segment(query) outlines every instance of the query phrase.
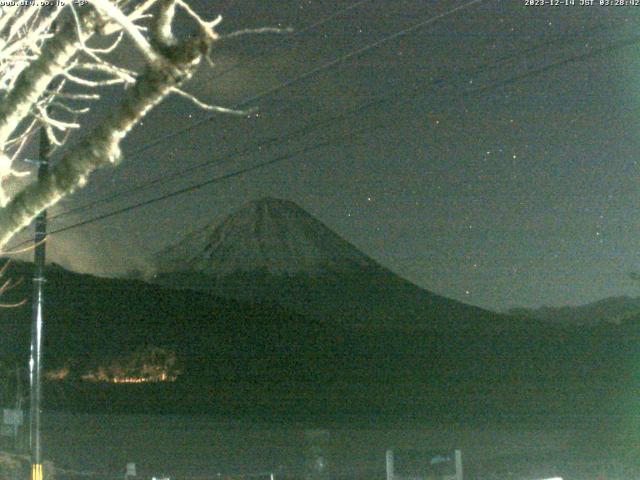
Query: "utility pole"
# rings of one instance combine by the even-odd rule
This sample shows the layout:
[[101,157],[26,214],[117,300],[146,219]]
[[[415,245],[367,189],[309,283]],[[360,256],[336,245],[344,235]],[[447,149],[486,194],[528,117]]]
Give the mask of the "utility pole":
[[[47,227],[47,213],[45,209],[36,218],[35,223],[33,292],[30,359],[29,365],[30,371],[30,431],[29,438],[31,457],[31,475],[30,480],[43,480],[43,470],[41,444],[41,402],[42,398],[41,371],[43,328],[43,290],[45,279],[45,262]],[[49,163],[50,143],[44,128],[40,131],[38,170],[38,182],[44,181],[49,173]]]

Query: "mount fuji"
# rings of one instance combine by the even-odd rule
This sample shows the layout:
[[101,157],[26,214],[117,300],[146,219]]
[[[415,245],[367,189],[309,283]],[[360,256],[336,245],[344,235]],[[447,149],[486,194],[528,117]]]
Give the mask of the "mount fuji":
[[247,301],[275,303],[326,322],[367,327],[411,329],[488,326],[501,326],[508,317],[455,301],[422,289],[397,275],[370,258],[292,201],[272,198],[264,198],[247,204],[218,223],[205,226],[155,255],[154,262],[156,267],[155,282],[165,286],[209,291],[219,296]]
[[375,267],[373,261],[293,202],[271,198],[266,198],[249,203],[217,224],[209,225],[185,237],[179,242],[161,252],[156,258],[159,270],[164,272],[189,271],[205,273],[219,278],[242,272],[262,271],[270,274],[291,276],[301,274],[316,275],[328,272],[350,271]]

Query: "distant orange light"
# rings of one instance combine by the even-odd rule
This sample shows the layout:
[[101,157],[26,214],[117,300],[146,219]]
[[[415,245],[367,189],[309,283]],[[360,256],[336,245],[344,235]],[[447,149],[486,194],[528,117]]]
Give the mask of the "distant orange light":
[[168,375],[164,372],[158,376],[150,377],[114,377],[108,380],[109,382],[114,383],[146,383],[169,382],[174,382],[177,378],[176,376]]
[[[80,375],[81,381],[122,384],[127,383],[143,383],[174,382],[181,371],[175,367],[176,357],[173,352],[152,346],[139,349],[130,354],[120,358],[111,360],[109,364],[99,366]],[[70,374],[69,367],[50,372],[47,378],[54,380],[63,380]]]
[[63,380],[67,378],[70,373],[70,368],[66,366],[56,370],[47,371],[44,375],[47,380]]

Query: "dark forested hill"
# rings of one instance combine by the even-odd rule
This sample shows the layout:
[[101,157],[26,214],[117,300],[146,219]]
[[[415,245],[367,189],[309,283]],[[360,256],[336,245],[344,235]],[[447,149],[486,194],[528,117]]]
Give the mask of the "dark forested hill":
[[[512,326],[495,330],[483,320],[463,328],[410,329],[379,325],[374,328],[363,323],[349,325],[294,311],[272,303],[256,303],[216,297],[206,291],[175,290],[134,280],[108,279],[73,273],[53,265],[47,269],[45,324],[45,372],[60,372],[58,379],[47,381],[46,407],[127,411],[202,411],[228,414],[253,411],[296,414],[395,414],[411,412],[474,412],[478,414],[511,410],[562,409],[587,411],[618,408],[624,392],[638,380],[632,375],[638,362],[638,324],[604,325],[592,328],[553,327],[542,323],[505,323]],[[5,362],[26,365],[28,355],[30,306],[2,310],[0,352]],[[175,360],[168,374],[174,381],[115,384],[115,379],[148,375],[145,359],[131,360],[133,353],[155,348]],[[13,279],[24,278],[24,282],[8,294],[7,301],[31,297],[30,264],[14,262],[8,273]]]

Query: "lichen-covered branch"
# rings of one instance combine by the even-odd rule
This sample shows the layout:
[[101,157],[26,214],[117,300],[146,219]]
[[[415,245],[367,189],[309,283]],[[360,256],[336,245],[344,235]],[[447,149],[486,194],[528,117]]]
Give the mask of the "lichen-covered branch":
[[52,169],[48,177],[26,187],[12,199],[0,212],[0,249],[4,246],[16,232],[29,224],[39,212],[55,204],[62,198],[85,184],[90,173],[105,165],[117,163],[120,159],[120,142],[137,122],[175,88],[192,76],[208,47],[209,39],[203,37],[172,46],[171,50],[165,51],[161,60],[149,65],[144,73],[138,78],[119,108],[90,133],[75,147],[69,150]]
[[[182,89],[182,84],[191,77],[203,59],[208,59],[212,42],[221,39],[214,29],[222,19],[206,20],[201,18],[185,0],[89,0],[90,5],[77,9],[69,1],[65,10],[56,9],[37,15],[23,10],[0,6],[0,250],[19,231],[30,223],[40,213],[85,184],[90,174],[103,166],[116,164],[121,160],[120,144],[136,123],[168,95],[174,93],[188,99],[201,108],[224,113],[243,113],[205,103]],[[26,174],[13,169],[12,163],[38,127],[44,130],[59,149],[60,156],[46,177],[33,181],[10,198],[6,193],[3,182]],[[125,88],[124,96],[118,108],[114,109],[90,132],[80,128],[78,116],[88,111],[83,102],[99,100],[101,87],[121,83]],[[117,64],[111,52],[121,44],[127,42],[141,52],[146,66],[138,68]],[[196,24],[199,35],[181,42],[172,30],[175,15],[178,11]],[[73,130],[85,136],[69,148],[65,141]],[[92,46],[88,44],[92,36],[102,38],[102,42]],[[50,32],[53,19],[58,23],[58,28]],[[32,35],[37,36],[35,44],[26,42]]]
[[132,40],[138,49],[147,59],[150,63],[154,63],[159,60],[159,57],[145,37],[139,30],[130,18],[119,8],[109,0],[89,0],[93,5],[112,20],[117,23]]
[[[38,58],[21,71],[13,86],[0,104],[0,149],[14,132],[22,120],[28,116],[36,102],[43,96],[52,80],[65,71],[71,58],[76,54],[80,46],[76,30],[67,24],[44,43]],[[92,31],[98,20],[98,16],[86,8],[81,20],[87,32]]]

